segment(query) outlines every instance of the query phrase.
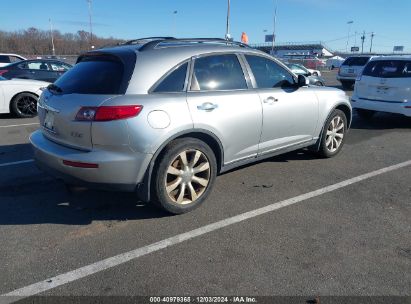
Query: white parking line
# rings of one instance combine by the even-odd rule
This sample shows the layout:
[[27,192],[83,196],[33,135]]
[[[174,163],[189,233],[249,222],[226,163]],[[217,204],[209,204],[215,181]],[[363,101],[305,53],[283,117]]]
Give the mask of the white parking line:
[[37,125],[40,123],[28,123],[26,124],[22,124],[10,125],[0,126],[0,128],[7,128],[12,127],[27,126],[33,125]]
[[105,259],[83,267],[79,268],[15,290],[0,296],[0,302],[5,300],[8,303],[37,294],[80,279],[105,270],[112,268],[143,256],[203,235],[234,224],[298,203],[348,186],[365,180],[385,173],[409,166],[411,165],[411,160],[374,171],[310,192],[257,209],[237,215],[196,229],[180,234],[171,237],[149,245]]
[[21,164],[34,162],[34,159],[30,159],[26,160],[19,161],[4,163],[0,164],[0,167],[3,167],[8,166]]

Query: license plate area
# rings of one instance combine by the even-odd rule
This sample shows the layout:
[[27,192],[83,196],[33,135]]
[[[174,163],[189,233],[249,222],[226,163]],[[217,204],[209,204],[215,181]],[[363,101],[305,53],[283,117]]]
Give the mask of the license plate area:
[[54,126],[54,120],[55,116],[54,112],[47,110],[45,110],[45,117],[43,125],[44,128],[54,133],[55,133]]

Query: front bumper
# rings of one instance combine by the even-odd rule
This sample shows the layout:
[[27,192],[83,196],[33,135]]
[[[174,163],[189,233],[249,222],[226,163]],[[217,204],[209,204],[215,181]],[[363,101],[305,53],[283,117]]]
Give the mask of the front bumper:
[[[135,152],[128,148],[118,151],[113,151],[100,149],[96,149],[92,151],[83,151],[66,147],[55,143],[43,136],[41,129],[31,134],[30,140],[34,149],[35,160],[37,165],[43,170],[58,178],[63,180],[68,183],[93,188],[109,190],[134,191],[137,185],[142,183],[146,171],[152,158],[152,154],[147,154]],[[63,164],[63,159],[67,161],[98,164],[98,168],[82,168],[70,166]]]
[[363,99],[356,96],[351,97],[351,104],[354,109],[362,109],[375,111],[392,113],[401,114],[406,116],[411,117],[411,102],[387,102],[376,100]]

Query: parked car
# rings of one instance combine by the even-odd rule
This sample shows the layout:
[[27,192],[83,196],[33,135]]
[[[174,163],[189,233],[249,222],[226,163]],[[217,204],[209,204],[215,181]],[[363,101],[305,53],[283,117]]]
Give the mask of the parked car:
[[317,71],[319,67],[325,67],[325,61],[324,59],[320,59],[315,57],[316,58],[311,58],[307,59],[304,61],[304,65],[306,68],[311,69]]
[[9,80],[0,76],[0,113],[9,113],[11,112],[17,116],[22,118],[35,116],[37,113],[37,102],[41,92],[41,88],[46,87],[50,83],[32,80],[15,79]]
[[4,53],[0,53],[0,67],[2,67],[8,65],[12,63],[17,62],[24,60],[26,60],[27,59],[19,55],[15,54]]
[[353,86],[357,77],[362,71],[364,67],[367,63],[373,56],[351,56],[346,59],[342,64],[337,75],[337,79],[341,82],[343,89],[351,89]]
[[340,67],[345,60],[345,59],[339,56],[334,56],[326,60],[326,64],[325,65],[328,69],[332,70],[336,68],[340,68]]
[[239,166],[290,151],[308,147],[325,157],[333,157],[341,151],[351,120],[351,106],[344,92],[334,88],[308,86],[305,76],[296,76],[283,64],[269,55],[240,43],[217,39],[144,39],[134,44],[96,50],[80,55],[75,66],[44,91],[39,102],[39,116],[41,128],[30,136],[38,166],[71,184],[129,191],[136,191],[140,200],[153,202],[169,212],[177,214],[189,211],[199,206],[208,196],[214,185],[216,175]]
[[286,64],[288,68],[290,68],[293,73],[297,75],[303,75],[308,78],[310,84],[316,85],[319,86],[324,86],[325,84],[325,80],[322,78],[316,75],[313,75],[310,70],[299,64],[291,63],[287,63],[289,64]]
[[364,69],[361,75],[359,75],[355,84],[354,92],[352,98],[352,106],[357,109],[358,114],[362,117],[369,118],[379,111],[402,114],[411,117],[411,56],[388,56],[386,57],[377,57],[370,60]]
[[73,66],[61,61],[56,60],[36,59],[34,60],[26,60],[18,62],[5,66],[0,69],[0,75],[8,79],[16,78],[27,79],[40,80],[42,81],[53,82],[57,79]]

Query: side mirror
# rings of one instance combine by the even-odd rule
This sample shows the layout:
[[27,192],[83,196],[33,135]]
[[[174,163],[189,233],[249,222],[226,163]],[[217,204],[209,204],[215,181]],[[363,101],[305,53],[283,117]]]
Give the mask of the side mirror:
[[298,87],[300,87],[307,86],[309,83],[308,79],[303,75],[298,75],[298,78],[297,83]]

